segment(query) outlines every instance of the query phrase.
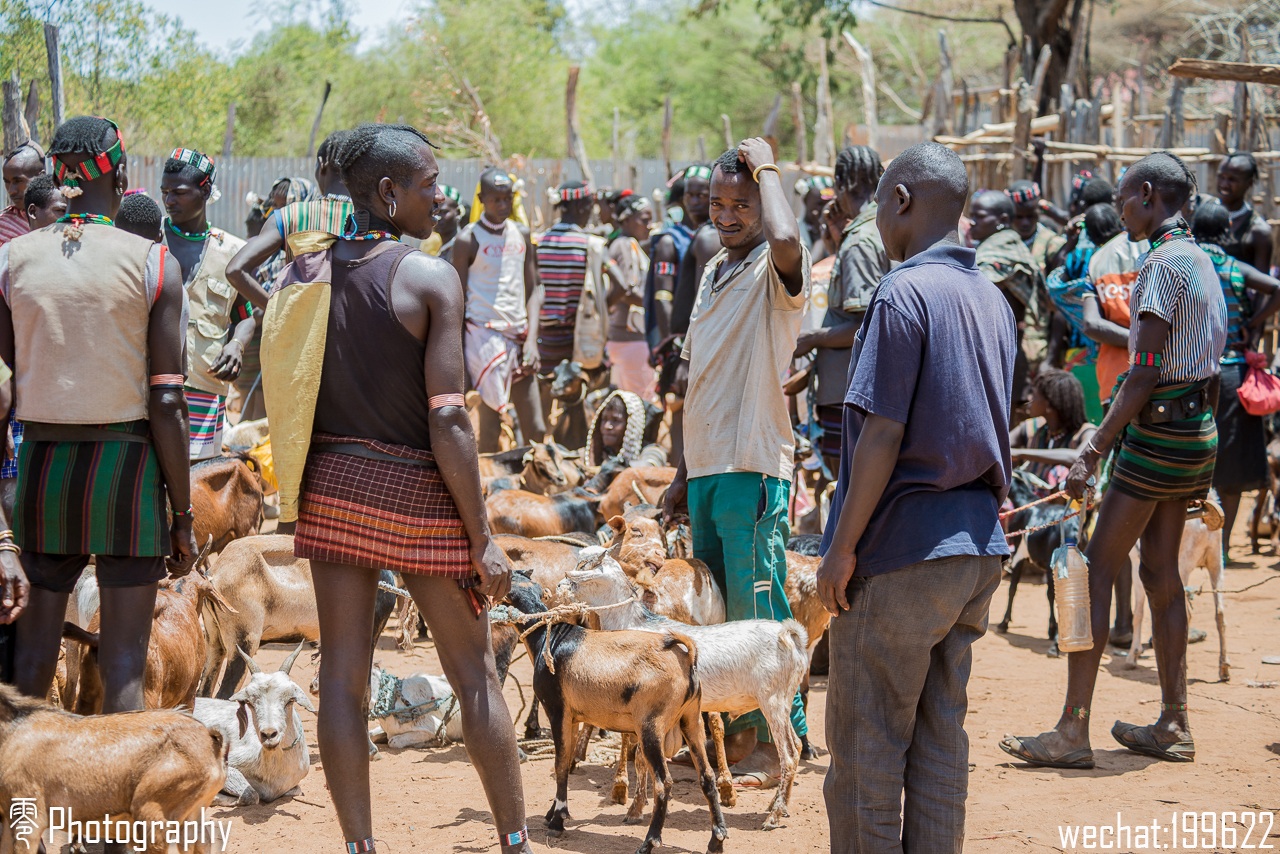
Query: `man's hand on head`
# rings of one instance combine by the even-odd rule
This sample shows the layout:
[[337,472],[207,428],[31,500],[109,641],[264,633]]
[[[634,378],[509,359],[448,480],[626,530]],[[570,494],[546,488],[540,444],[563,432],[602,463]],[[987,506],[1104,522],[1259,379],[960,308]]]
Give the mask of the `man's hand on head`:
[[772,148],[768,142],[762,138],[757,137],[743,140],[738,146],[738,158],[744,162],[752,173],[761,166],[774,162],[774,156]]

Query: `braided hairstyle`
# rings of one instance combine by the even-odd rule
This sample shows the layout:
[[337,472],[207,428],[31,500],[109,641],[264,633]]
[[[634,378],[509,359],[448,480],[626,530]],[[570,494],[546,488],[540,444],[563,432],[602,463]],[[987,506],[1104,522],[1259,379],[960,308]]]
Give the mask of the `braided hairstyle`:
[[870,146],[847,146],[841,150],[837,156],[834,171],[834,181],[836,185],[849,191],[873,193],[877,187],[884,170],[879,154]]
[[67,120],[57,128],[48,151],[49,156],[74,155],[79,154],[92,157],[107,151],[120,139],[117,131],[107,119],[90,116],[78,116]]
[[385,177],[402,187],[408,186],[416,172],[425,165],[414,144],[421,141],[431,148],[438,148],[422,132],[410,126],[365,123],[351,130],[349,135],[334,154],[334,161],[353,200],[367,208],[376,200],[380,180]]
[[1154,191],[1171,207],[1181,210],[1196,188],[1196,180],[1193,173],[1181,158],[1167,151],[1159,151],[1148,155],[1129,167],[1122,180],[1143,183],[1150,183]]
[[1071,373],[1057,369],[1048,368],[1040,371],[1032,381],[1035,388],[1045,399],[1050,407],[1057,412],[1061,423],[1069,435],[1074,435],[1086,421],[1084,394],[1080,381]]
[[1199,243],[1219,244],[1230,236],[1230,215],[1225,206],[1215,200],[1205,202],[1197,207],[1191,221],[1191,230],[1195,240]]
[[331,160],[335,154],[342,146],[350,136],[351,131],[345,129],[341,129],[333,132],[326,137],[317,149],[317,158],[323,162],[327,162]]

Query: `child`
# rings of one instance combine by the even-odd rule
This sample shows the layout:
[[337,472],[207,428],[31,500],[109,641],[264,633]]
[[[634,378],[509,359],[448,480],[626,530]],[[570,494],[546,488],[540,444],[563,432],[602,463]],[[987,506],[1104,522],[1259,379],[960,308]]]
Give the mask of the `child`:
[[145,194],[140,192],[126,195],[121,202],[115,223],[116,227],[135,235],[159,243],[162,238],[163,213],[158,203]]
[[50,175],[42,173],[31,179],[23,196],[22,202],[31,230],[43,228],[54,223],[68,211],[67,200]]

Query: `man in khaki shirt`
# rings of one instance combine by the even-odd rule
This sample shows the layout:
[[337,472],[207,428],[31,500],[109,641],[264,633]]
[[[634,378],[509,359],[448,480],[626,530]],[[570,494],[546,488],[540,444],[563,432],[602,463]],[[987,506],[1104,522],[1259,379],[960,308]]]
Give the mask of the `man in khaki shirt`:
[[[788,509],[794,450],[793,434],[781,383],[795,346],[809,285],[810,263],[769,145],[762,139],[751,139],[721,156],[712,170],[710,216],[724,248],[706,265],[682,354],[690,363],[685,405],[685,446],[665,507],[668,517],[688,498],[695,556],[707,563],[725,598],[728,619],[787,619],[792,616],[783,588],[786,572],[785,545],[789,536]],[[751,752],[756,738],[767,743],[771,737],[759,710],[733,720],[726,732],[742,734],[728,750],[741,757]],[[776,758],[767,751],[748,768],[744,764],[739,782],[765,786],[777,772]],[[792,723],[799,737],[808,733],[799,695],[792,708]]]

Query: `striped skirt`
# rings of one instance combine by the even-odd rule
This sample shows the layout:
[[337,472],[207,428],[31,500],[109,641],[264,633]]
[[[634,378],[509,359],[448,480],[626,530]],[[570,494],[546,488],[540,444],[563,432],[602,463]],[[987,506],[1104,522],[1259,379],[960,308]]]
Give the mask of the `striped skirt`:
[[[152,557],[170,555],[167,497],[157,455],[150,442],[122,441],[84,442],[52,442],[27,440],[22,443],[19,453],[17,494],[13,526],[17,545],[30,552],[65,555],[96,554],[118,556]],[[148,423],[142,421],[106,427],[145,436]]]
[[[1207,408],[1202,415],[1189,420],[1157,424],[1131,423],[1126,427],[1113,460],[1109,486],[1136,498],[1156,501],[1203,499],[1212,484],[1218,441],[1218,435],[1212,411]],[[1173,399],[1187,393],[1189,386],[1177,386],[1155,390],[1151,399]]]
[[815,405],[814,410],[817,423],[820,429],[820,434],[817,440],[817,449],[822,456],[839,459],[841,452],[841,445],[844,409],[843,405]]
[[202,460],[220,456],[222,452],[222,440],[226,417],[225,396],[184,387],[189,413],[190,436],[189,459],[194,460]]
[[[459,513],[430,452],[364,439],[316,434],[305,465],[295,539],[295,554],[301,558],[411,574],[479,581],[470,563],[469,542]],[[326,445],[357,444],[378,454],[402,458],[407,462],[368,458],[325,450]]]

